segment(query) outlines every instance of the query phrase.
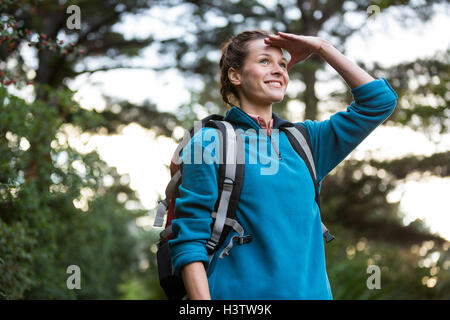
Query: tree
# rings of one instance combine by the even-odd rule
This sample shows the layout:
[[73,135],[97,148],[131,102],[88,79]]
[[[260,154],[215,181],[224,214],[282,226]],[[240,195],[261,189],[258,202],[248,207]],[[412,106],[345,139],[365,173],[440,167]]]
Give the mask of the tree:
[[[101,160],[96,152],[82,154],[70,146],[64,130],[60,130],[62,120],[54,108],[39,100],[29,103],[8,93],[4,87],[0,87],[0,132],[5,132],[0,139],[0,299],[71,299],[75,298],[88,299],[107,298],[112,299],[120,297],[118,286],[137,263],[136,239],[130,231],[136,229],[134,222],[135,218],[144,214],[142,210],[128,210],[119,199],[125,197],[129,203],[138,201],[135,194],[114,168],[110,168]],[[35,160],[40,169],[40,180],[25,179],[25,171],[30,158],[34,156],[30,151],[30,144],[37,144],[41,155],[51,154],[51,162],[39,155]],[[66,268],[71,265],[80,266],[82,279],[81,290],[69,290],[66,286]],[[54,91],[46,93],[61,105],[69,103],[78,107],[71,99],[71,93]],[[42,179],[48,179],[49,189],[43,189],[39,184]],[[51,139],[50,150],[46,148],[47,144],[38,144],[41,139]],[[91,121],[80,117],[79,121]]]
[[[125,1],[112,0],[84,1],[86,0],[62,2],[21,0],[22,1],[3,1],[1,18],[10,22],[3,27],[2,35],[10,38],[1,47],[0,56],[7,66],[9,61],[15,61],[13,70],[3,70],[3,74],[9,74],[13,81],[26,78],[26,74],[34,74],[33,83],[50,86],[55,89],[67,88],[66,82],[81,74],[114,69],[125,66],[115,62],[136,56],[154,40],[150,37],[146,39],[126,39],[124,35],[114,31],[114,27],[125,14],[136,14],[157,4],[158,1],[133,0]],[[43,86],[36,86],[35,95],[38,99],[46,101],[56,109],[63,118],[65,123],[74,123],[78,117],[93,114],[96,120],[88,123],[76,123],[89,132],[97,132],[104,127],[108,133],[115,133],[121,125],[136,122],[147,128],[152,128],[159,134],[170,135],[178,122],[176,117],[168,113],[159,113],[153,103],[147,102],[141,106],[125,102],[120,102],[121,113],[111,112],[111,105],[103,112],[90,111],[80,108],[76,115],[70,108],[66,109],[49,101]],[[69,17],[66,11],[70,4],[80,7],[81,17],[81,30],[68,30],[65,22]],[[32,45],[37,59],[36,69],[24,63],[22,45]],[[27,178],[40,178],[39,169],[32,156],[26,174]],[[85,66],[87,61],[95,57],[99,67],[92,69]],[[112,9],[105,14],[105,6]],[[34,153],[35,145],[31,145],[31,152]]]
[[[106,19],[99,11],[104,1],[83,1],[73,2],[83,7],[83,23],[81,33],[65,31],[66,4],[59,5],[52,1],[0,1],[1,9],[0,68],[0,108],[2,116],[0,124],[0,299],[99,299],[117,299],[125,294],[122,284],[134,274],[138,266],[140,255],[137,241],[135,219],[147,213],[139,208],[138,200],[125,179],[113,168],[109,168],[96,152],[82,153],[70,146],[65,129],[69,126],[81,131],[95,131],[104,126],[113,131],[119,126],[114,120],[128,123],[137,119],[124,114],[119,115],[107,111],[102,114],[82,109],[73,99],[74,92],[67,89],[64,80],[74,74],[77,62],[91,56],[102,55],[101,49],[109,52],[111,57],[137,54],[138,49],[148,44],[149,40],[129,40],[110,30],[124,12],[134,12],[149,5],[146,1],[107,1],[114,9]],[[82,280],[80,292],[66,287],[67,268],[70,264],[80,266]],[[10,93],[6,87],[11,85],[20,90],[26,85],[34,85],[34,95],[28,102]],[[37,69],[27,65],[22,57],[24,46],[32,45],[38,61]],[[127,105],[124,109],[134,110],[141,107]],[[149,107],[145,115],[151,115],[154,110]],[[164,120],[171,121],[168,115]]]

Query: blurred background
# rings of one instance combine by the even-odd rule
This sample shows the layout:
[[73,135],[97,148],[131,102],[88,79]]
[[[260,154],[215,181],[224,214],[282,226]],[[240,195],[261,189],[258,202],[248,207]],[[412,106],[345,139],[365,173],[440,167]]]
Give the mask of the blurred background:
[[[157,200],[162,198],[170,176],[168,166],[177,144],[194,121],[212,113],[224,114],[227,110],[220,96],[217,70],[221,43],[244,29],[260,29],[323,37],[376,78],[386,77],[400,98],[395,112],[341,164],[325,179],[322,189],[322,218],[337,239],[325,246],[329,279],[334,299],[450,299],[449,253],[450,225],[450,92],[450,11],[449,1],[307,1],[245,0],[217,1],[81,0],[77,1],[1,0],[0,8],[0,299],[165,299],[158,283],[155,256],[159,228],[152,227]],[[274,113],[290,121],[323,120],[352,103],[350,90],[336,72],[316,55],[290,70],[290,83],[284,101],[273,106]],[[81,273],[81,289],[68,289],[69,265],[78,265]],[[366,268],[377,265],[381,272],[380,289],[368,289],[367,280],[373,274]]]

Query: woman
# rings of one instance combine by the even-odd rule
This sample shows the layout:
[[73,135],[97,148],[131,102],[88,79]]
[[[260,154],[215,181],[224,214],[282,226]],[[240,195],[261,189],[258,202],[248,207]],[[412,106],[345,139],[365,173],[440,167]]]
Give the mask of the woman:
[[[327,275],[319,207],[315,201],[314,186],[306,165],[294,150],[283,132],[279,131],[278,154],[279,164],[276,173],[262,176],[261,171],[246,167],[243,187],[237,211],[237,218],[247,234],[254,236],[251,243],[233,248],[229,255],[222,259],[216,254],[210,265],[205,245],[211,234],[211,213],[217,198],[217,163],[189,164],[183,167],[183,179],[179,188],[180,194],[175,206],[176,219],[172,222],[174,237],[170,244],[175,272],[182,275],[189,299],[333,299]],[[232,107],[224,118],[235,126],[244,130],[253,129],[266,130],[267,136],[271,136],[283,120],[273,113],[272,104],[283,100],[289,80],[288,70],[297,63],[306,59],[313,53],[318,54],[338,72],[351,89],[355,101],[346,110],[336,113],[327,120],[319,122],[307,120],[303,123],[309,133],[313,150],[318,181],[320,181],[360,143],[366,136],[389,116],[395,107],[397,96],[384,78],[376,80],[343,55],[329,43],[321,38],[283,33],[272,35],[262,31],[245,31],[232,38],[223,45],[220,63],[221,93],[224,101]],[[189,147],[195,146],[205,150],[207,143],[201,140],[201,134],[191,139]],[[247,160],[249,154],[258,152],[251,143],[246,143],[245,148]],[[288,51],[291,57],[289,62],[284,58],[282,49]],[[202,132],[215,129],[203,128]],[[229,232],[227,243],[233,232]],[[232,97],[238,106],[231,102]]]

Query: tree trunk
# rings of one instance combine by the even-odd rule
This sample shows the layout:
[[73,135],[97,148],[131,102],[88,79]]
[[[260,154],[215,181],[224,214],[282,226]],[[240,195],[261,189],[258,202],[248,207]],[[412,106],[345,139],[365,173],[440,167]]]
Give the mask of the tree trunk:
[[304,115],[305,119],[315,120],[317,119],[318,109],[317,104],[318,106],[318,99],[315,92],[316,74],[316,70],[312,68],[308,68],[302,72],[303,80],[305,84],[306,88],[305,88],[303,96],[305,104],[305,113]]

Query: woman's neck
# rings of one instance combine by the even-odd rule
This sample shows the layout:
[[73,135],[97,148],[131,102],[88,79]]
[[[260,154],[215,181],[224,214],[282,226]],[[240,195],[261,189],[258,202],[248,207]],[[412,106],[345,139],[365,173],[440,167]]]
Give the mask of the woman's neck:
[[269,123],[272,118],[272,105],[267,106],[263,107],[259,107],[245,104],[247,105],[241,105],[240,107],[241,109],[248,114],[258,115],[262,117],[266,122],[267,123]]

